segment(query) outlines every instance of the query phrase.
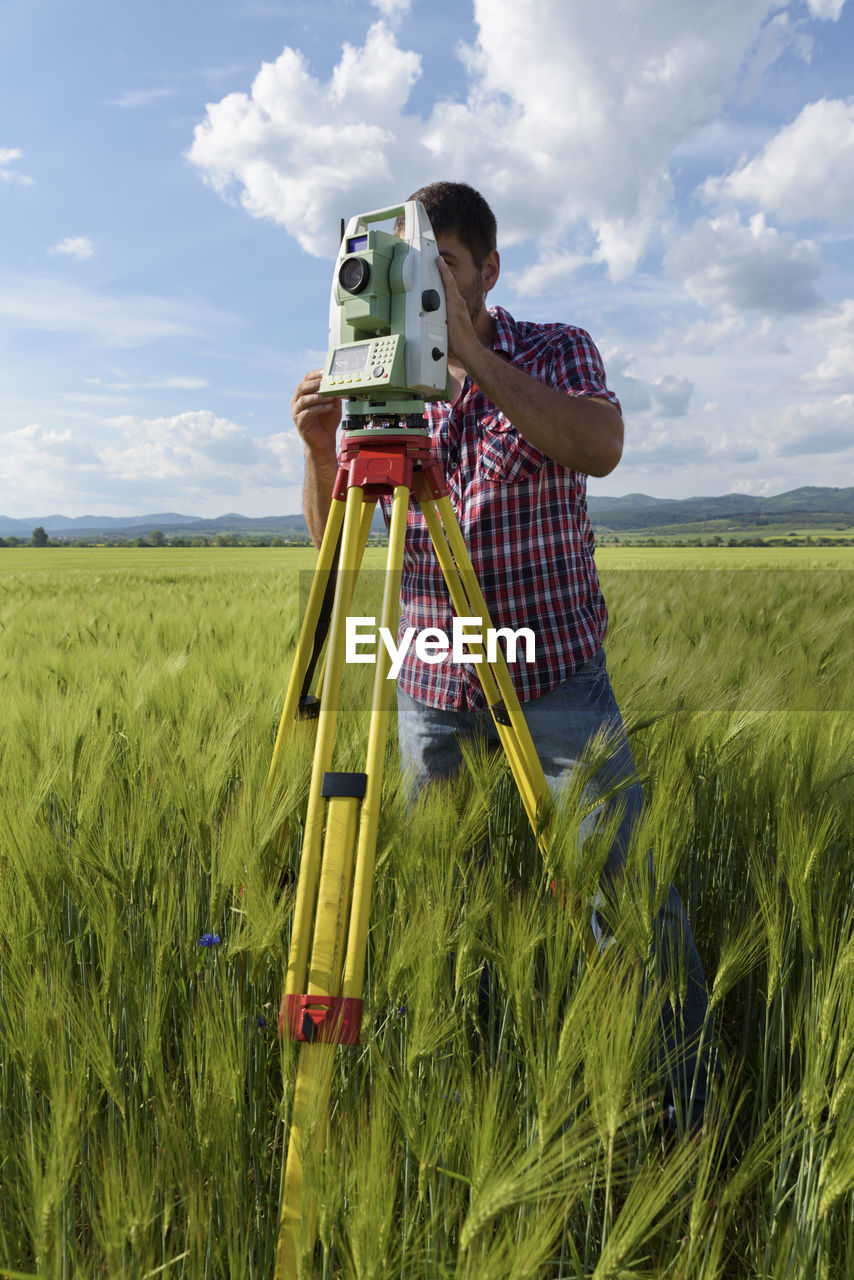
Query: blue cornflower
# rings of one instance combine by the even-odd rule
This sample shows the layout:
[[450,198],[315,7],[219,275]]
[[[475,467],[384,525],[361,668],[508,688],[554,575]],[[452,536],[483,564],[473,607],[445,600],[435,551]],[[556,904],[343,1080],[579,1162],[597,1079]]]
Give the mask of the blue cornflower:
[[204,947],[211,947],[219,945],[222,940],[220,935],[207,932],[200,937],[197,945]]
[[267,1020],[263,1015],[258,1015],[256,1022],[257,1027],[263,1029],[268,1025]]

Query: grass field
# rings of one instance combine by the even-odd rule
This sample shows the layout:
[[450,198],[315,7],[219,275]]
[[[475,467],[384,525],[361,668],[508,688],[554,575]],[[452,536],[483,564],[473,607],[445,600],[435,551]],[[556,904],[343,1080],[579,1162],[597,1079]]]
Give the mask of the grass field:
[[[312,572],[317,556],[313,548],[142,548],[68,548],[18,548],[0,551],[0,579],[7,581],[21,573],[41,572],[51,574],[82,571],[95,577],[110,573],[129,573],[134,577],[150,573],[163,574],[176,569],[190,575],[214,570],[238,571],[257,568],[264,577],[293,570]],[[598,549],[596,560],[602,570],[673,568],[706,569],[854,569],[854,549],[847,547],[764,548],[733,548],[621,547],[609,546]],[[384,567],[386,549],[371,546],[366,553],[365,566],[373,570]]]
[[[638,985],[653,925],[627,884],[617,926],[626,945],[588,970],[570,915],[553,895],[506,771],[484,760],[406,819],[394,751],[389,747],[361,1047],[339,1050],[326,1152],[309,1172],[321,1206],[311,1275],[431,1280],[435,1277],[854,1277],[854,686],[851,549],[603,549],[598,558],[611,615],[607,660],[650,804],[635,863],[652,847],[661,882],[676,881],[693,923],[713,1000],[709,1033],[719,1050],[719,1124],[665,1154],[656,1129],[655,1020],[668,991]],[[272,813],[263,803],[265,777],[299,623],[299,594],[315,553],[291,549],[11,550],[0,553],[0,866],[0,1277],[271,1277],[295,1052],[275,1035],[292,904],[272,838],[283,816],[292,819],[287,868],[296,868],[311,744],[294,728]],[[570,900],[592,897],[599,847],[574,856],[578,812],[562,812],[550,857]],[[369,672],[360,667],[345,690],[340,767],[360,767]],[[493,971],[490,1027],[484,1036],[477,1006],[484,963]],[[470,854],[489,833],[492,863],[473,871]]]
[[600,526],[597,530],[597,540],[600,545],[613,544],[616,538],[621,544],[640,542],[653,538],[667,544],[671,539],[695,543],[695,549],[705,550],[696,546],[698,540],[705,542],[716,535],[725,543],[735,542],[737,550],[741,539],[759,539],[765,542],[772,539],[800,539],[802,545],[805,539],[838,541],[850,544],[854,536],[854,526],[841,522],[822,524],[811,524],[800,521],[761,525],[747,523],[734,525],[723,519],[714,521],[656,526],[647,528],[621,529],[614,530]]

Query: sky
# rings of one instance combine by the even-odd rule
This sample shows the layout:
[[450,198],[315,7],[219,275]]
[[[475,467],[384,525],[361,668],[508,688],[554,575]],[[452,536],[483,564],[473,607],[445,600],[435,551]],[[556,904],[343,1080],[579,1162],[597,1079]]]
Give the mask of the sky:
[[622,462],[608,477],[589,481],[589,492],[678,498],[732,492],[770,495],[805,485],[854,485],[854,0],[316,0],[311,4],[272,0],[78,0],[6,0],[0,19],[0,511],[12,517],[173,512],[199,516],[292,514],[301,508],[302,449],[290,416],[292,388],[326,356],[329,292],[341,218],[400,202],[421,184],[440,179],[466,180],[485,194],[498,218],[502,275],[490,298],[519,319],[573,323],[590,331],[623,407],[627,435]]

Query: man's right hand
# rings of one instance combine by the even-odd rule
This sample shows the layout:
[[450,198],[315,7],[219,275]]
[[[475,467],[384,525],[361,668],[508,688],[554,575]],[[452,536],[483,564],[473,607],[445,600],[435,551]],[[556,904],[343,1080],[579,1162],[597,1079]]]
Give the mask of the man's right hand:
[[335,439],[342,412],[342,402],[340,398],[321,397],[318,393],[323,370],[316,370],[307,374],[299,384],[292,399],[292,413],[295,424],[308,450],[317,455],[336,455]]

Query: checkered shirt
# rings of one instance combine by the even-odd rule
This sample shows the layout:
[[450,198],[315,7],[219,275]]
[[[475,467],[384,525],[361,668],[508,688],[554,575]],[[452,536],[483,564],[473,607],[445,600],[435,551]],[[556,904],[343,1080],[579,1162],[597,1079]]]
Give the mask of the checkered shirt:
[[[455,511],[494,627],[531,628],[536,640],[536,663],[526,664],[524,643],[517,643],[516,661],[509,668],[520,702],[539,697],[566,679],[597,652],[607,627],[607,613],[594,562],[594,539],[586,505],[586,476],[555,462],[526,440],[468,377],[456,402],[428,403],[425,416],[435,455],[441,462]],[[505,353],[519,369],[566,394],[603,397],[620,407],[616,396],[607,389],[601,357],[587,332],[574,326],[517,322],[500,306],[491,310],[497,326],[492,348]],[[402,581],[400,637],[406,627],[441,629],[451,638],[453,614],[451,603],[420,508],[413,500],[409,507]],[[413,641],[397,677],[403,690],[420,702],[445,710],[486,710],[475,664],[454,664],[450,654],[442,661],[431,665],[417,659]],[[387,520],[391,503],[382,499]]]

